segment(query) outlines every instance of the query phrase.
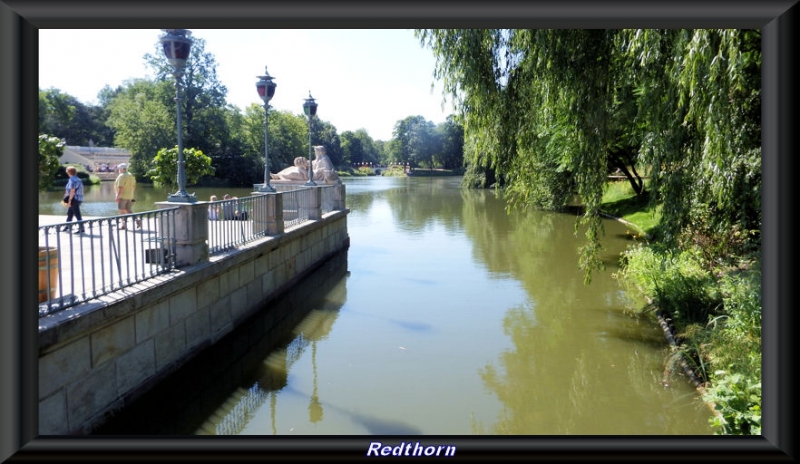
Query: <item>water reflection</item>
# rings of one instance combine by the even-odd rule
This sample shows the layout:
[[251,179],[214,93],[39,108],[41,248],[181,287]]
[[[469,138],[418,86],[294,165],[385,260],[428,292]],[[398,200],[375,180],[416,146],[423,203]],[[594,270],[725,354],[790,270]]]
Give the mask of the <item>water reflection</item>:
[[[598,273],[587,287],[576,262],[583,237],[574,235],[575,215],[533,211],[511,212],[493,191],[460,190],[460,178],[346,178],[350,247],[345,270],[326,284],[301,282],[279,312],[245,328],[208,366],[229,358],[249,361],[227,371],[241,373],[236,376],[215,370],[200,377],[214,395],[200,396],[195,406],[167,414],[174,425],[157,427],[186,433],[258,435],[322,434],[507,434],[530,435],[573,434],[711,434],[708,411],[688,381],[664,378],[664,336],[652,322],[626,313],[629,301],[609,272]],[[612,265],[626,244],[624,225],[605,220],[604,259]],[[142,415],[142,427],[126,424],[124,431],[152,430],[153,423],[170,422],[158,412]],[[258,341],[259,350],[230,355],[242,340]],[[280,318],[281,330],[264,331]]]

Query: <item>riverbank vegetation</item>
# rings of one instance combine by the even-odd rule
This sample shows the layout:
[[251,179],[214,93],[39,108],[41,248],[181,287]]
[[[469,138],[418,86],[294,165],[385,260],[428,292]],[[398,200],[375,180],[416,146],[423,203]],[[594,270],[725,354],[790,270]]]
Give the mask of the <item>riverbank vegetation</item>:
[[[445,90],[462,110],[467,186],[502,188],[511,208],[567,209],[578,199],[582,211],[575,228],[587,238],[576,259],[589,284],[593,273],[602,268],[602,216],[612,214],[637,225],[646,240],[636,240],[623,257],[619,279],[650,301],[639,310],[662,313],[672,322],[679,345],[671,359],[689,361],[704,383],[704,395],[720,413],[714,420],[724,434],[760,434],[761,310],[760,290],[761,210],[760,31],[756,30],[470,30],[416,30],[420,43],[432,50],[436,59],[435,77],[442,80]],[[609,184],[609,176],[624,179],[630,190],[629,197],[613,192],[620,187]]]

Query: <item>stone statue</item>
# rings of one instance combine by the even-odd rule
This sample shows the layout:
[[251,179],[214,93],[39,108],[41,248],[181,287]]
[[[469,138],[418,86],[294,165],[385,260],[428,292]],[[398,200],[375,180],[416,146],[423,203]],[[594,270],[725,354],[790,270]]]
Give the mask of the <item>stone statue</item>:
[[330,159],[324,146],[314,146],[315,159],[312,163],[313,179],[316,182],[324,182],[328,184],[341,184],[341,181]]
[[299,181],[308,181],[308,160],[303,157],[296,157],[294,160],[294,166],[290,166],[275,174],[270,173],[270,178],[274,180]]

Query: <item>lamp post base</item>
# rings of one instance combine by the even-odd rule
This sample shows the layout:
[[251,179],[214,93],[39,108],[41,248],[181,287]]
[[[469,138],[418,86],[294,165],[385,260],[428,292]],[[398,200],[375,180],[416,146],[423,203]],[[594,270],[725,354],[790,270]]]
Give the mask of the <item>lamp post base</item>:
[[276,193],[275,189],[272,185],[268,184],[255,184],[258,185],[257,190],[258,192],[269,193]]
[[167,201],[177,203],[193,203],[197,202],[197,198],[195,195],[184,192],[178,192],[169,195]]

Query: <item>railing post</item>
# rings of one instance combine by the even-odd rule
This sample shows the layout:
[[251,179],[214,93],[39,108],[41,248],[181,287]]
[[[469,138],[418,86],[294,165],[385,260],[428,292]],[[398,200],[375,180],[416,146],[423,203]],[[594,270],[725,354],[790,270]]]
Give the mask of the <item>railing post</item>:
[[333,199],[333,209],[341,211],[345,209],[346,190],[344,184],[339,184],[334,186]]
[[284,233],[283,206],[283,194],[271,192],[251,192],[256,198],[257,205],[253,210],[253,234],[276,235]]
[[309,202],[308,209],[308,216],[307,216],[309,220],[320,220],[322,217],[322,190],[320,186],[315,186],[310,188]]
[[186,266],[208,261],[209,255],[208,240],[208,215],[207,211],[208,202],[185,203],[167,202],[157,202],[156,205],[159,210],[178,206],[175,219],[176,259],[175,263],[176,267]]

